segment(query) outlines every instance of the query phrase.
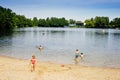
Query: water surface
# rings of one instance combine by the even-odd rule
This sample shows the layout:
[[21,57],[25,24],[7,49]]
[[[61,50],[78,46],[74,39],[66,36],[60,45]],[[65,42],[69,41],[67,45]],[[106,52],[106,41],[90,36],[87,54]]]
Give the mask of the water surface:
[[[19,58],[26,59],[30,59],[31,57],[31,55],[35,54],[36,55],[38,60],[43,61],[49,61],[67,64],[74,64],[74,60],[75,50],[78,49],[82,52],[84,53],[84,60],[80,60],[79,64],[91,66],[114,67],[119,67],[120,69],[120,30],[112,29],[92,29],[78,28],[72,29],[74,28],[20,28],[15,31],[13,35],[8,36],[0,37],[0,54],[3,55]],[[45,48],[44,49],[41,53],[38,49],[38,46],[41,45]]]

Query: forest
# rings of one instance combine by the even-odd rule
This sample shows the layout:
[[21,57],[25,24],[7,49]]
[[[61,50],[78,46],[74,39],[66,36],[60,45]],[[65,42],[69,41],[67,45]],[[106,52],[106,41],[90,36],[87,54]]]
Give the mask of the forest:
[[[82,26],[82,27],[87,28],[115,28],[120,29],[120,17],[117,17],[110,21],[109,18],[110,17],[98,16],[94,17],[96,18],[87,19],[83,22],[79,21],[81,23],[76,23],[78,22],[72,19],[70,19],[68,20],[63,17],[62,18],[52,17],[51,18],[47,17],[46,19],[40,19],[42,18],[38,19],[37,17],[29,18],[27,18],[23,15],[18,15],[10,9],[9,8],[5,8],[1,6],[0,7],[0,35],[1,35],[12,32],[14,29],[15,28],[31,27],[61,27],[68,26],[69,28],[69,24],[85,24],[83,25]],[[81,26],[77,26],[80,27],[81,27]]]

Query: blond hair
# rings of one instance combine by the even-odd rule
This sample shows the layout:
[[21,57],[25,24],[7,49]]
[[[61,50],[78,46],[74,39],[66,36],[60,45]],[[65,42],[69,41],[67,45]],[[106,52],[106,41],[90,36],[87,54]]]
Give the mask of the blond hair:
[[35,59],[35,55],[32,55],[32,58]]

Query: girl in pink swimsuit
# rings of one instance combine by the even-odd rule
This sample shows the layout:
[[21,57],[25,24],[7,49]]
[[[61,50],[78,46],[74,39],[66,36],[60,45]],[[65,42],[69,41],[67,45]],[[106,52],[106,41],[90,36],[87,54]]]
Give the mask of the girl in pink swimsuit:
[[34,71],[35,71],[36,59],[35,55],[33,55],[31,61],[30,59],[31,65],[31,72]]

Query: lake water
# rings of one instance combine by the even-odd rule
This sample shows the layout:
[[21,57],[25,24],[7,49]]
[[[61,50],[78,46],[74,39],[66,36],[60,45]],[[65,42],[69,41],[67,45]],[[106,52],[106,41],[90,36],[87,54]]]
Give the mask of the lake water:
[[[79,51],[84,53],[84,60],[80,60],[79,64],[84,65],[92,66],[107,67],[111,67],[120,68],[120,30],[112,29],[93,29],[77,28],[73,29],[75,28],[19,28],[21,29],[17,29],[12,35],[8,36],[0,37],[0,54],[12,57],[20,58],[25,59],[30,59],[31,57],[31,55],[35,54],[36,55],[38,60],[43,61],[50,61],[59,63],[64,64],[74,64],[74,60],[75,52],[76,49],[79,49]],[[39,45],[42,45],[44,48],[42,52],[39,51],[38,48]]]

